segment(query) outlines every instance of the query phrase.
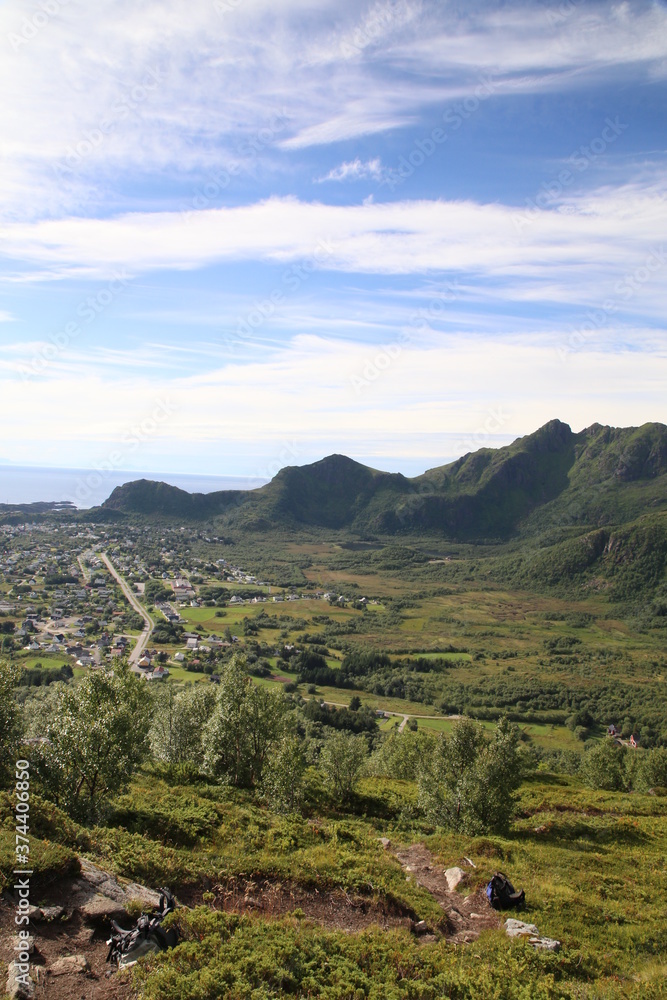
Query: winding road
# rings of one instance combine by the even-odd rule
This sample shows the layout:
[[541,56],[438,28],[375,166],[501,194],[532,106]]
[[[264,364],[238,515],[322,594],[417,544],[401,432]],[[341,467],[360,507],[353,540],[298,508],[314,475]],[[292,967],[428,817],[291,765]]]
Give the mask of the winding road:
[[136,667],[143,653],[155,623],[145,608],[137,599],[130,586],[114,567],[107,553],[97,553],[119,585],[124,595],[132,607],[144,619],[144,628],[138,637],[136,644],[129,656],[128,660],[130,667]]

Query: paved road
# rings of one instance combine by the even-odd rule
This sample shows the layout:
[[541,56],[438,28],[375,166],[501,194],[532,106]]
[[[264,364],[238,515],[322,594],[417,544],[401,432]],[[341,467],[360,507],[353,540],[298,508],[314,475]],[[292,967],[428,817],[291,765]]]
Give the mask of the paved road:
[[99,553],[100,557],[121,588],[124,595],[132,607],[144,619],[144,628],[137,640],[136,644],[129,657],[129,663],[132,668],[137,665],[147,644],[152,630],[155,624],[145,607],[138,601],[129,585],[114,567],[106,553]]

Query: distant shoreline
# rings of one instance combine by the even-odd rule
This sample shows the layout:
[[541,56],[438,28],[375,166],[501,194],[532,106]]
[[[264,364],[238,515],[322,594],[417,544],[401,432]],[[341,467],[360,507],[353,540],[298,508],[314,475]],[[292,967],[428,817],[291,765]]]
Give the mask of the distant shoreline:
[[0,504],[24,504],[42,502],[70,501],[82,510],[101,504],[115,488],[125,483],[141,479],[164,482],[192,493],[208,493],[223,490],[250,490],[262,486],[267,481],[256,477],[154,472],[115,469],[111,471],[95,469],[80,469],[10,465],[0,464]]

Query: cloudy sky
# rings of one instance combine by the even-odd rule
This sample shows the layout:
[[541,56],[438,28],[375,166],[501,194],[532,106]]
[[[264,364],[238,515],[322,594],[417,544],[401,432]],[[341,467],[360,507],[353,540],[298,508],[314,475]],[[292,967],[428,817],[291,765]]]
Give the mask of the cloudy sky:
[[578,429],[597,421],[621,426],[666,419],[667,191],[667,5],[663,2],[452,2],[441,0],[101,0],[7,0],[0,9],[0,212],[0,394],[4,428],[0,459],[21,464],[260,476],[339,451],[379,468],[415,474],[482,445],[501,445],[557,416]]

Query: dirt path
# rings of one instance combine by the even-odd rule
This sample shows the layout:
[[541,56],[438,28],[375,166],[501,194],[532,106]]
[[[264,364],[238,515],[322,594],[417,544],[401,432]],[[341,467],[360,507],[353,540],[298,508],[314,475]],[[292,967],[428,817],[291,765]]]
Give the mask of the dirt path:
[[[102,926],[95,928],[85,924],[76,913],[71,919],[35,924],[30,929],[35,941],[35,950],[31,959],[31,969],[39,970],[40,984],[36,987],[35,1000],[130,1000],[134,995],[126,979],[110,973],[110,967],[106,962],[108,947],[106,943],[108,929]],[[8,964],[13,960],[12,942],[16,929],[14,922],[15,912],[14,904],[4,897],[0,901],[0,990],[4,991]],[[74,955],[84,955],[90,968],[85,972],[71,972],[55,976],[50,970],[58,959]]]
[[428,891],[443,910],[443,923],[441,929],[447,939],[453,943],[468,943],[475,940],[482,930],[500,927],[500,921],[498,915],[489,904],[483,886],[465,897],[461,891],[449,889],[443,866],[436,863],[430,851],[422,844],[414,844],[407,848],[393,851],[406,873],[414,877],[418,884]]
[[[293,883],[268,880],[250,880],[236,879],[213,887],[215,897],[214,908],[228,912],[253,914],[266,919],[273,919],[299,911],[307,918],[315,921],[329,930],[339,930],[349,933],[356,933],[372,927],[413,929],[415,922],[413,915],[386,901],[346,892],[341,889],[307,889]],[[179,894],[179,900],[191,906],[202,905],[202,889]]]
[[135,667],[138,663],[146,646],[155,623],[145,608],[136,598],[129,585],[114,567],[106,553],[99,553],[100,558],[121,588],[124,595],[132,607],[144,620],[144,628],[138,637],[134,648],[130,654],[128,661],[131,667]]
[[91,572],[89,568],[85,565],[84,561],[84,557],[90,553],[84,552],[77,556],[77,561],[81,570],[85,584],[90,583],[91,577]]

